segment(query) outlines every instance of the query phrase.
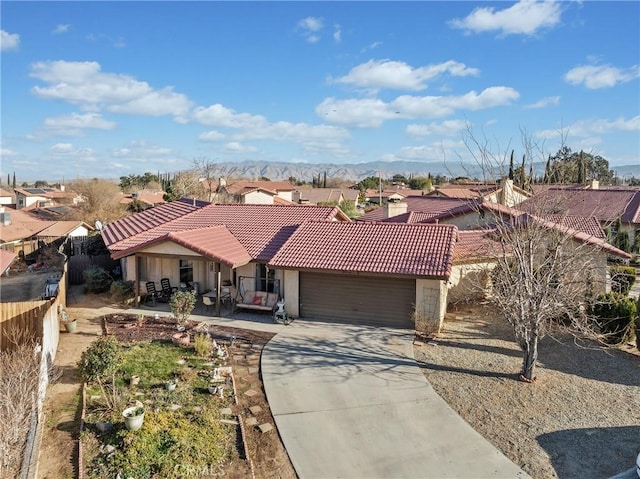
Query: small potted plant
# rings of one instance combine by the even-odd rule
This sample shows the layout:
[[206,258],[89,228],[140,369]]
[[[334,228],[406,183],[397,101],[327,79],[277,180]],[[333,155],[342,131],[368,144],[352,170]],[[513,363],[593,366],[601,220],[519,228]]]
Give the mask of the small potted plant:
[[143,407],[139,405],[126,408],[122,413],[124,418],[126,428],[130,431],[136,431],[141,428],[143,424],[145,411]]
[[76,332],[77,326],[77,319],[70,319],[67,314],[66,310],[62,310],[60,314],[61,316],[61,321],[64,325],[65,329],[68,333],[72,333]]
[[165,382],[165,387],[167,391],[173,391],[176,389],[177,385],[177,378],[175,378]]

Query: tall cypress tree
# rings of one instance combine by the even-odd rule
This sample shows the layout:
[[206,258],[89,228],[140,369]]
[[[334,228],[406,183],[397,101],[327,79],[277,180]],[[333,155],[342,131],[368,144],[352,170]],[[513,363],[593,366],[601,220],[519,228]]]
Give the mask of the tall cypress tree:
[[15,172],[13,172],[13,177],[12,186],[14,190],[16,187],[16,179]]
[[509,172],[508,177],[510,180],[514,180],[514,150],[512,150],[510,160]]

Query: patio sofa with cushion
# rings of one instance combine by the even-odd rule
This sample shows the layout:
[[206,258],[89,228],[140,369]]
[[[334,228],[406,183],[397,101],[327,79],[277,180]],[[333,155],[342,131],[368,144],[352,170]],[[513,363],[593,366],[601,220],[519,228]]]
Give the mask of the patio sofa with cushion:
[[269,293],[262,291],[245,291],[242,297],[238,297],[235,303],[235,307],[243,309],[265,311],[269,311],[274,312],[278,298],[278,293]]

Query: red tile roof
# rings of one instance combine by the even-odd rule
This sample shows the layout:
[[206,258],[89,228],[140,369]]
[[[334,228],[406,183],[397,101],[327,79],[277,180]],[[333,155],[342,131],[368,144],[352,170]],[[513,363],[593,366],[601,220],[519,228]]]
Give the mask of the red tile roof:
[[454,263],[483,260],[491,260],[503,254],[504,252],[500,243],[495,238],[495,230],[486,229],[488,230],[475,230],[459,231],[454,253]]
[[565,215],[538,215],[541,219],[562,225],[578,231],[581,231],[594,237],[604,239],[606,236],[600,225],[599,221],[594,217],[588,217]]
[[225,264],[233,268],[246,264],[251,261],[251,257],[244,247],[229,231],[224,225],[208,227],[184,231],[170,232],[153,238],[147,241],[133,246],[128,249],[119,251],[112,255],[114,259],[127,256],[136,250],[167,241],[173,242],[192,250],[197,253]]
[[[407,204],[407,213],[415,212],[434,215],[448,211],[459,206],[468,204],[469,200],[436,197],[428,196],[409,196],[401,201]],[[384,208],[378,208],[365,214],[358,219],[361,221],[380,221],[384,220]]]
[[457,229],[454,225],[437,225],[382,223],[356,223],[317,221],[310,221],[301,225],[269,263],[270,266],[288,269],[307,270],[322,270],[422,277],[445,279],[450,275]]
[[548,188],[547,190],[527,200],[519,205],[522,210],[537,214],[565,214],[574,216],[595,217],[601,222],[613,222],[620,218],[623,223],[640,223],[640,189],[596,190],[590,190],[559,188]]
[[15,253],[0,249],[0,275],[4,273],[10,266],[13,261],[17,256]]
[[[270,205],[242,204],[211,204],[201,208],[197,208],[183,215],[177,215],[170,209],[176,202],[158,206],[107,225],[103,231],[103,238],[116,238],[113,232],[117,232],[118,241],[105,242],[112,253],[121,256],[119,252],[126,250],[131,254],[148,242],[171,233],[175,233],[219,225],[225,225],[227,229],[239,242],[254,260],[268,261],[299,225],[308,220],[330,220],[335,219],[350,221],[339,208],[328,206]],[[151,222],[145,213],[152,211],[161,209]],[[175,205],[177,212],[183,211],[184,205]],[[122,222],[126,222],[126,229],[122,227]],[[125,231],[131,234],[122,235]]]

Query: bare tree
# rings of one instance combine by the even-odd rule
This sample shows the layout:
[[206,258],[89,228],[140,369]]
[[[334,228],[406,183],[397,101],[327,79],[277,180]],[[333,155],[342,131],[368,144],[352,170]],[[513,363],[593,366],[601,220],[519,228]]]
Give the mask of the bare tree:
[[199,158],[194,160],[193,164],[196,171],[199,175],[201,184],[204,191],[204,199],[209,202],[213,202],[216,192],[215,175],[217,168],[215,162],[206,158]]
[[37,413],[38,388],[40,365],[40,355],[36,350],[36,345],[32,342],[22,342],[20,334],[12,333],[12,347],[8,350],[0,352],[0,477],[19,477],[28,433],[33,415]]
[[[542,213],[548,209],[542,204],[533,202],[534,208],[525,213],[504,208],[484,220],[492,230],[493,237],[500,245],[500,254],[495,255],[488,298],[512,326],[516,342],[524,353],[520,379],[533,383],[538,355],[538,341],[545,336],[551,326],[566,327],[573,332],[597,338],[597,325],[589,315],[590,307],[598,292],[604,292],[606,281],[606,250],[612,251],[608,245],[602,241],[581,233],[565,225],[566,214],[557,215],[553,221],[548,221]],[[477,151],[472,155],[491,171],[502,170],[502,164],[495,165],[496,156],[485,149],[485,143],[474,140],[466,146]],[[526,158],[532,164],[537,152],[544,159],[542,149],[523,132],[523,146]]]
[[102,179],[95,178],[93,179],[79,179],[73,182],[70,187],[72,190],[81,195],[84,201],[78,203],[77,209],[79,218],[88,223],[93,224],[95,220],[108,221],[112,221],[126,216],[126,207],[119,202],[122,198],[120,190],[116,183]]

